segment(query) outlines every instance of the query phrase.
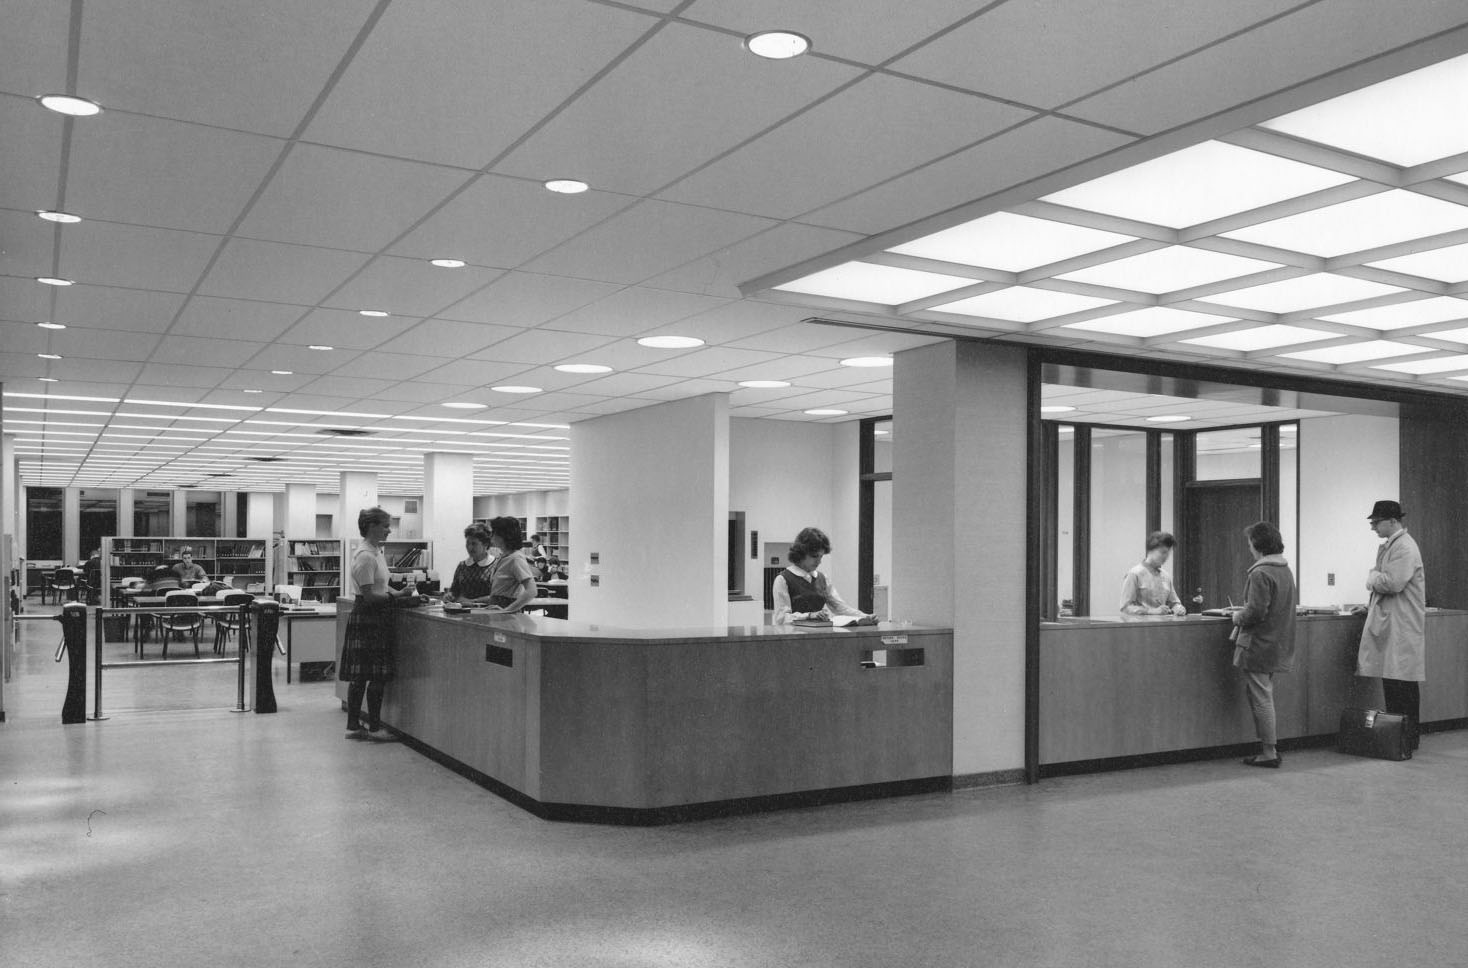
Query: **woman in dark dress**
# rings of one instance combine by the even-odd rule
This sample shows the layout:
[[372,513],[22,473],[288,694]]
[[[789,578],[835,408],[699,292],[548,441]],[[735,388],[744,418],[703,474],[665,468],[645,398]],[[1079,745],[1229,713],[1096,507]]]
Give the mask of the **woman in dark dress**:
[[823,559],[831,550],[829,540],[823,531],[814,527],[801,530],[787,552],[790,565],[773,580],[773,624],[784,624],[801,619],[828,620],[834,615],[849,616],[867,624],[876,619],[847,604],[818,569]]
[[391,532],[391,516],[379,506],[359,511],[358,528],[364,540],[353,559],[350,572],[357,591],[354,607],[348,621],[338,678],[349,683],[347,738],[359,738],[364,735],[361,712],[364,695],[367,702],[367,730],[375,733],[381,729],[380,714],[385,686],[395,675],[395,620],[393,606],[416,596],[412,585],[396,591],[388,585],[390,573],[381,545]]
[[490,529],[484,524],[474,523],[464,529],[465,546],[468,558],[457,565],[449,591],[443,597],[445,602],[489,604],[491,597],[490,575],[493,564],[490,553],[492,537]]

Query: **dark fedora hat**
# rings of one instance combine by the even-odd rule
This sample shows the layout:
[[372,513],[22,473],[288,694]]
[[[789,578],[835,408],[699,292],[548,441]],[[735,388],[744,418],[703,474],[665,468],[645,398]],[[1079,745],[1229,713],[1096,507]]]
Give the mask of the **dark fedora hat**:
[[1391,519],[1400,520],[1405,516],[1399,502],[1388,500],[1378,500],[1374,505],[1367,519],[1374,521]]

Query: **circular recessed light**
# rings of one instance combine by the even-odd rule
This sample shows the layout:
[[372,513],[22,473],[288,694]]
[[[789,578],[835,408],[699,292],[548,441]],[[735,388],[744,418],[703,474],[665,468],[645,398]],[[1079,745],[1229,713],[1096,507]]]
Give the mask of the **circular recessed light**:
[[264,392],[259,389],[243,389],[242,392],[248,394],[258,394]]
[[67,224],[73,224],[82,221],[81,217],[66,212],[47,210],[38,210],[36,213],[39,218],[53,222]]
[[861,368],[872,368],[891,367],[893,363],[892,357],[856,357],[841,360],[839,364],[846,367]]
[[1191,416],[1181,415],[1159,415],[1147,417],[1146,420],[1150,422],[1182,422],[1191,420]]
[[577,194],[585,192],[589,189],[589,185],[583,181],[571,179],[552,179],[544,182],[544,187],[551,192],[562,194]]
[[749,380],[747,381],[740,381],[738,385],[745,388],[762,389],[788,388],[791,384],[787,381],[771,380]]
[[51,353],[39,353],[36,355],[40,358],[50,360],[59,360],[63,358],[60,355]]
[[360,315],[367,317],[386,317],[390,315],[388,312],[377,310],[368,310],[364,309],[358,311]]
[[60,382],[57,378],[42,377],[37,379],[41,382],[45,382],[52,383]]
[[55,277],[37,277],[36,279],[39,283],[55,286],[70,286],[74,284],[73,280]]
[[606,365],[585,363],[556,365],[554,369],[561,372],[580,374],[598,374],[611,372],[613,368]]
[[440,258],[429,260],[431,265],[442,268],[461,268],[466,266],[466,262],[458,259]]
[[679,349],[692,348],[704,345],[704,341],[698,338],[681,336],[651,336],[637,339],[638,344],[645,347],[665,349]]
[[1065,405],[1047,405],[1040,408],[1040,413],[1057,413],[1074,411],[1076,407]]
[[38,97],[39,102],[45,107],[60,114],[80,117],[96,115],[103,109],[95,102],[82,98],[69,95],[49,94]]
[[526,394],[542,392],[542,389],[538,387],[514,385],[492,386],[490,389],[496,392],[515,394]]
[[446,402],[441,405],[447,408],[462,409],[484,409],[487,405],[481,403],[452,401],[454,402]]
[[321,344],[309,344],[308,349],[315,351],[330,351],[335,350],[333,346]]
[[272,375],[293,375],[293,371],[285,370],[271,370]]
[[816,409],[810,409],[802,412],[807,415],[818,416],[840,416],[847,415],[849,411],[838,409],[833,409],[820,408]]
[[744,47],[755,55],[769,59],[787,59],[799,56],[807,52],[811,46],[810,38],[793,31],[783,30],[770,30],[755,33],[746,37],[743,42]]
[[67,328],[65,324],[63,324],[47,321],[37,322],[36,325],[41,328],[53,330],[62,330]]

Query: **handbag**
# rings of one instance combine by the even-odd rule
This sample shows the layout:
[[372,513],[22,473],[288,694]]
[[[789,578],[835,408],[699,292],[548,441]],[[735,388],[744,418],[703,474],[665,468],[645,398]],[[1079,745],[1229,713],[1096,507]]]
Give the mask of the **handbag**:
[[1341,753],[1398,761],[1410,759],[1412,755],[1410,746],[1409,717],[1374,709],[1349,708],[1342,710],[1338,738],[1338,748]]

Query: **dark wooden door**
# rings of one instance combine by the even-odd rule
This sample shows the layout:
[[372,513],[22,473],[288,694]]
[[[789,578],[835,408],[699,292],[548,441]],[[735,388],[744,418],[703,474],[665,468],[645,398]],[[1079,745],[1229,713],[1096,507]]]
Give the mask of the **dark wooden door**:
[[1201,586],[1203,599],[1202,608],[1214,608],[1241,603],[1246,573],[1253,560],[1243,530],[1261,518],[1262,487],[1259,479],[1242,480],[1192,482],[1184,487],[1184,536],[1181,551],[1181,568],[1174,574],[1179,595],[1192,612],[1201,608],[1192,600]]

